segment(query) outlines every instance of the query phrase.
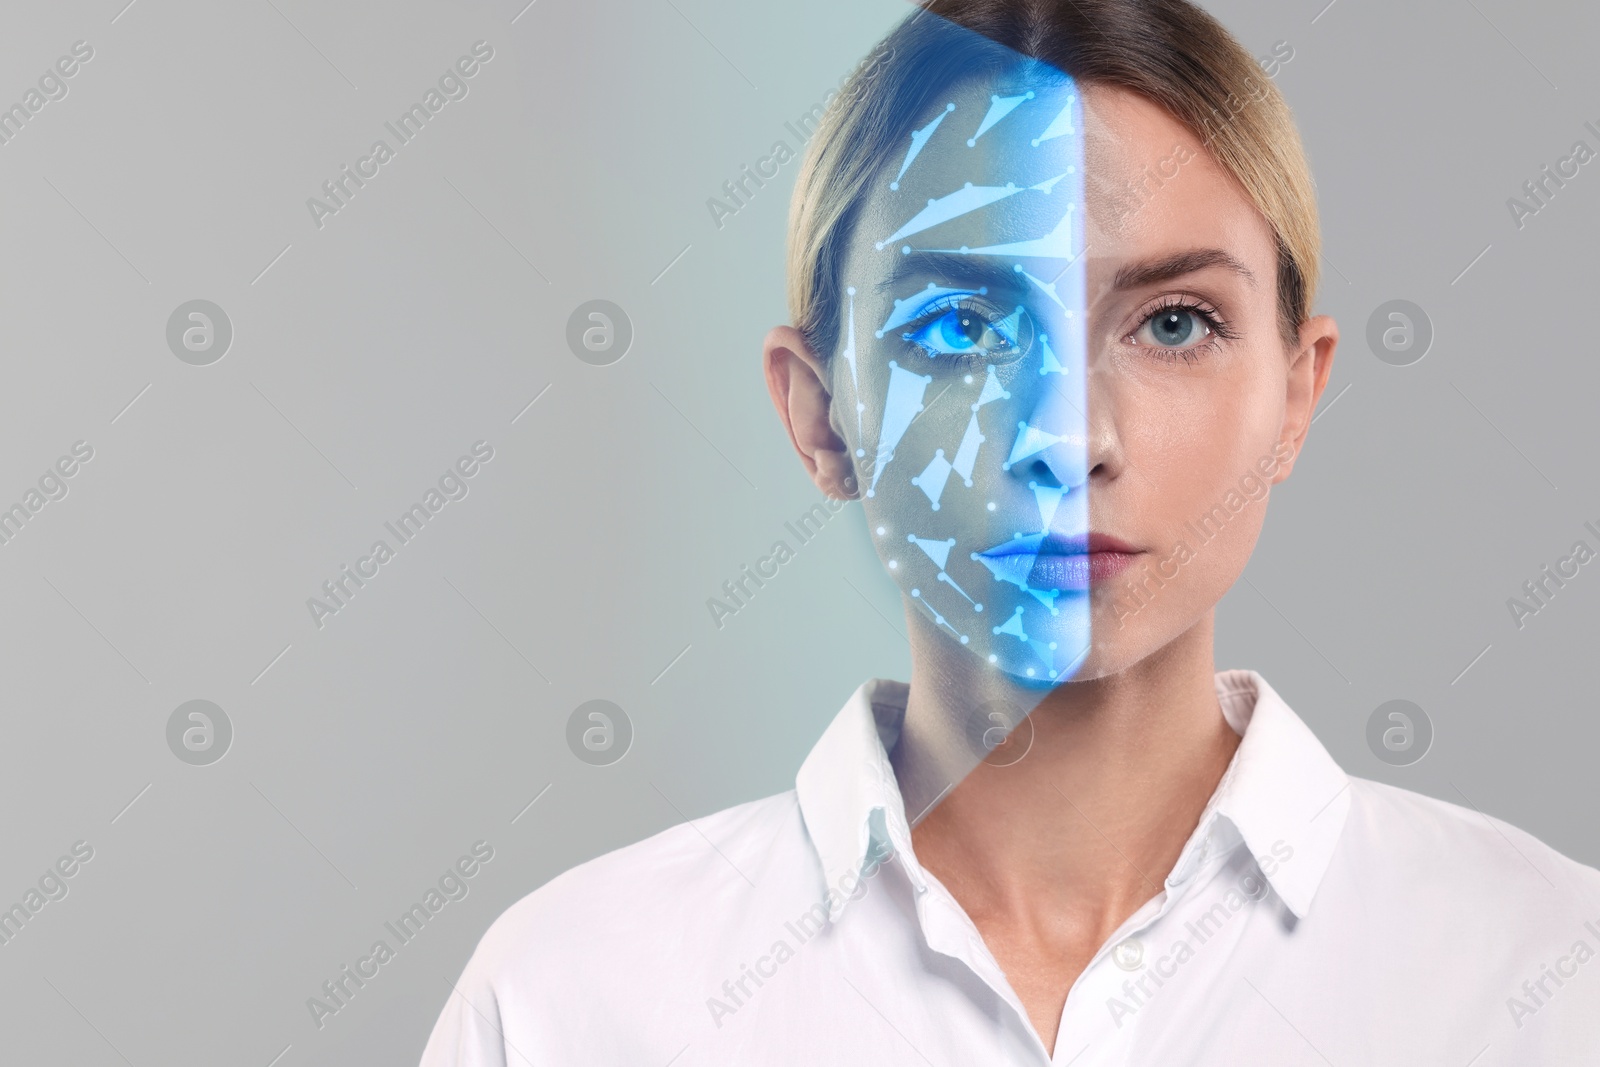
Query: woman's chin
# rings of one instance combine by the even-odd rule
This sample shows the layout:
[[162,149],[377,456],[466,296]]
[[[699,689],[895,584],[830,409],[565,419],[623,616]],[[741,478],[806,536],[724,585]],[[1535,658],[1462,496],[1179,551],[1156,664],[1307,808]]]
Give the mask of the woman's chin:
[[1082,613],[1065,613],[1043,631],[1035,626],[1024,637],[1007,633],[982,635],[982,640],[973,639],[963,642],[951,634],[944,634],[949,655],[976,658],[979,669],[1003,677],[1008,684],[1028,688],[1046,689],[1076,677],[1091,651],[1088,647],[1088,617]]

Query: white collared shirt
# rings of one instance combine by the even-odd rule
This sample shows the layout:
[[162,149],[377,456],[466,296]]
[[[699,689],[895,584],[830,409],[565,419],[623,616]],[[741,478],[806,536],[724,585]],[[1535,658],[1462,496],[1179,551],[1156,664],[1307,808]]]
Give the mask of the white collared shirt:
[[904,683],[870,680],[851,697],[804,762],[794,790],[681,825],[568,871],[508,909],[484,936],[431,1034],[422,1067],[697,1067],[701,1065],[1191,1065],[1299,1067],[1600,1065],[1600,872],[1569,860],[1513,826],[1470,810],[1346,774],[1259,673],[1236,670],[1215,675],[1220,707],[1242,742],[1162,890],[1123,924],[1070,988],[1052,1057],[969,917],[944,887],[917,863],[888,752],[897,738],[907,691]]

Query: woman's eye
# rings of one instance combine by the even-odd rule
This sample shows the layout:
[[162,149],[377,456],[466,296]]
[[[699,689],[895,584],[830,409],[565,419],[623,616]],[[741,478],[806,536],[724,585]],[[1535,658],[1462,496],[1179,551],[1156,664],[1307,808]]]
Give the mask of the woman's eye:
[[1135,340],[1165,348],[1178,348],[1187,347],[1203,340],[1212,331],[1203,317],[1196,309],[1182,307],[1161,309],[1149,317],[1135,334]]
[[992,356],[1007,355],[1017,344],[1004,328],[1010,320],[995,322],[981,311],[970,307],[956,307],[945,310],[905,335],[907,339],[924,348],[930,355],[961,356],[981,353]]

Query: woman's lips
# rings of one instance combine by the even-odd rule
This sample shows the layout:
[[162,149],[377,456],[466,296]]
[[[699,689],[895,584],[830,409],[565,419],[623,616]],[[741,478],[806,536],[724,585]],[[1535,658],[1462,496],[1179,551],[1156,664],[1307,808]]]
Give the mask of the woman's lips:
[[1104,582],[1124,570],[1136,557],[1137,553],[1111,552],[1092,552],[1076,554],[1056,555],[1041,554],[1037,556],[1028,576],[1030,586],[1043,589],[1085,589],[1092,583]]
[[1020,557],[1013,562],[1020,564],[1029,554],[1034,557],[1026,577],[1028,586],[1041,589],[1080,590],[1088,588],[1091,584],[1108,580],[1124,570],[1142,551],[1111,535],[1092,532],[1078,535],[1035,535],[1015,538],[982,554],[996,561],[1009,557]]

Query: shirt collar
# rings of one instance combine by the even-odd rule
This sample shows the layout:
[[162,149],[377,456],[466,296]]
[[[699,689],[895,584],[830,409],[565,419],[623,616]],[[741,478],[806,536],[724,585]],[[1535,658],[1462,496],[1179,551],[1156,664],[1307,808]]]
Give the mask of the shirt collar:
[[[906,858],[913,855],[903,802],[888,754],[898,739],[908,693],[907,683],[884,679],[870,679],[858,688],[824,732],[798,771],[796,789],[802,816],[822,866],[829,896],[830,919],[837,916],[849,894],[848,883],[867,866],[875,837],[884,837],[896,853]],[[906,866],[914,884],[921,888],[921,874],[913,862]]]
[[[1332,856],[1349,810],[1348,778],[1314,735],[1257,671],[1228,669],[1215,674],[1215,688],[1225,718],[1242,739],[1177,866],[1182,867],[1191,852],[1212,832],[1216,818],[1227,818],[1256,857],[1272,855],[1276,861],[1265,874],[1276,893],[1297,917],[1304,918]],[[924,880],[915,862],[902,799],[888,755],[898,738],[908,691],[907,683],[871,678],[855,691],[812,749],[797,774],[796,789],[802,817],[822,867],[829,893],[830,918],[838,917],[850,895],[850,888],[870,863],[876,839],[904,858],[907,875],[920,890]]]
[[1304,918],[1335,850],[1349,810],[1348,777],[1311,731],[1256,670],[1227,670],[1215,674],[1216,694],[1229,725],[1242,736],[1240,743],[1200,822],[1197,837],[1207,832],[1214,816],[1228,819],[1255,857],[1274,857],[1263,871],[1275,892],[1298,918]]

